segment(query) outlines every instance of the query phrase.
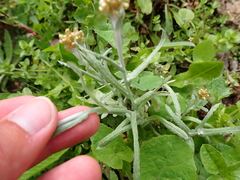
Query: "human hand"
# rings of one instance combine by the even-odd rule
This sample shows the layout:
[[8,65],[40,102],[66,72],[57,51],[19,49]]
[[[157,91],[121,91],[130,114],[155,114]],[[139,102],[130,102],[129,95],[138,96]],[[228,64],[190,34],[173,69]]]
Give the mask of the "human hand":
[[[99,126],[99,119],[97,114],[90,114],[87,119],[74,127],[64,132],[53,138],[51,137],[56,128],[58,121],[78,112],[86,110],[91,108],[84,106],[75,107],[59,112],[50,100],[44,97],[24,96],[14,98],[0,101],[0,179],[9,180],[16,180],[23,173],[30,168],[43,160],[52,154],[66,148],[74,145],[92,136],[97,130]],[[86,180],[101,180],[101,171],[98,163],[91,157],[83,155],[74,158],[51,170],[39,178],[39,180],[73,180],[77,179]]]

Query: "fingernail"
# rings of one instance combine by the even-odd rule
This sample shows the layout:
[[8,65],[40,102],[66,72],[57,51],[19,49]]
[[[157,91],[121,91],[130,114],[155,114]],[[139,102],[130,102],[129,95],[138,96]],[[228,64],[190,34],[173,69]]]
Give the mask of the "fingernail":
[[31,134],[34,134],[38,132],[42,129],[44,128],[54,120],[55,112],[55,107],[49,99],[45,97],[36,97],[14,111],[13,114],[8,120],[13,122],[17,124],[23,129],[27,132]]

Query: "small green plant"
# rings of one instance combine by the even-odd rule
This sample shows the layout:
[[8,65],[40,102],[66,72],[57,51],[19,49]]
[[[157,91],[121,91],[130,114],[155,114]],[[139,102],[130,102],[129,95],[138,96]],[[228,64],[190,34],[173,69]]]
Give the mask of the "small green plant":
[[6,29],[4,32],[4,41],[0,42],[0,84],[2,88],[0,88],[0,91],[5,92],[7,92],[7,88],[6,90],[5,88],[10,75],[11,76],[14,75],[14,71],[16,70],[16,65],[21,61],[22,57],[19,57],[19,54],[15,52],[17,48],[14,48],[12,44],[12,39],[8,31]]
[[[19,42],[20,50],[18,54],[20,61],[8,57],[12,54],[7,50],[12,44],[6,31],[4,35],[4,43],[1,47],[0,60],[2,82],[1,87],[6,87],[7,78],[22,78],[27,82],[21,93],[7,95],[12,96],[27,94],[43,95],[49,97],[57,105],[58,109],[64,109],[70,106],[87,105],[93,108],[74,115],[59,122],[55,136],[85,120],[90,113],[98,113],[101,117],[100,129],[94,136],[78,145],[55,154],[25,173],[20,179],[34,179],[41,176],[42,172],[57,165],[65,160],[80,154],[87,154],[92,156],[100,162],[104,179],[181,179],[191,180],[196,179],[238,179],[240,171],[239,166],[240,137],[239,132],[240,104],[228,107],[222,104],[222,99],[231,94],[231,89],[227,87],[223,74],[223,62],[216,61],[216,54],[220,51],[231,51],[236,50],[239,37],[236,31],[222,28],[225,18],[211,18],[218,5],[214,2],[202,0],[193,8],[175,6],[178,0],[163,2],[163,14],[156,14],[152,1],[135,0],[127,12],[123,10],[129,6],[129,1],[94,1],[62,0],[57,2],[53,0],[47,1],[35,1],[27,2],[23,1],[19,4],[14,1],[10,1],[0,9],[10,17],[0,14],[6,19],[0,20],[11,24],[26,25],[38,36],[27,38],[21,38]],[[65,34],[59,35],[59,43],[50,47],[59,32],[66,28]],[[182,64],[187,62],[187,68],[183,71]],[[139,31],[141,26],[145,27],[144,34]],[[150,18],[150,23],[145,21]]]
[[[75,73],[79,75],[83,89],[89,98],[85,98],[87,102],[93,104],[94,108],[74,115],[59,122],[58,128],[54,135],[56,135],[84,120],[90,113],[97,112],[104,119],[112,116],[121,120],[117,122],[115,130],[102,124],[99,130],[91,139],[93,156],[108,167],[115,169],[123,169],[123,164],[132,164],[133,168],[133,175],[128,175],[130,179],[155,179],[164,178],[175,179],[179,177],[186,179],[196,179],[196,167],[194,161],[195,144],[194,137],[198,136],[202,138],[217,135],[236,133],[240,132],[238,126],[230,127],[222,127],[216,128],[207,122],[219,107],[222,96],[214,94],[214,84],[218,84],[223,66],[222,62],[213,62],[214,52],[210,50],[210,57],[208,54],[202,55],[203,50],[200,44],[193,50],[193,62],[188,71],[180,74],[173,78],[167,74],[164,76],[157,76],[147,69],[152,60],[161,48],[169,46],[193,46],[191,42],[166,43],[167,36],[163,29],[160,42],[148,56],[138,65],[131,71],[127,71],[122,49],[123,47],[123,41],[121,33],[121,29],[124,16],[124,7],[127,7],[129,2],[125,1],[118,2],[101,0],[99,10],[108,15],[112,23],[114,34],[115,44],[118,54],[118,59],[114,60],[107,56],[114,50],[109,49],[101,54],[92,51],[87,48],[84,42],[83,32],[76,29],[72,32],[67,28],[66,35],[59,35],[60,41],[63,45],[59,45],[59,50],[63,59],[61,63],[72,69]],[[235,170],[238,165],[223,165],[226,169],[217,169],[213,171],[207,165],[208,162],[217,163],[213,158],[209,160],[208,155],[217,152],[211,145],[206,146],[202,146],[200,150],[200,155],[206,170],[214,175],[219,173],[223,177],[227,176]],[[210,96],[207,90],[199,89],[199,91],[193,90],[190,98],[185,103],[182,95],[175,92],[171,86],[181,88],[185,87],[194,88],[209,85],[210,92],[213,92],[215,105],[208,111],[204,106]],[[208,112],[202,121],[191,115],[192,110],[202,109]],[[148,141],[144,143],[140,131],[146,131],[146,128],[150,128],[155,136],[148,137]],[[130,146],[126,145],[120,135],[126,132],[130,133],[130,129],[132,138]],[[97,88],[91,89],[84,80],[87,76],[95,80],[98,84]],[[159,123],[165,127],[166,134],[154,128],[154,122]],[[225,90],[224,86],[218,91],[226,91],[226,96],[230,93]],[[132,171],[130,167],[125,173]],[[153,106],[149,110],[151,102]]]

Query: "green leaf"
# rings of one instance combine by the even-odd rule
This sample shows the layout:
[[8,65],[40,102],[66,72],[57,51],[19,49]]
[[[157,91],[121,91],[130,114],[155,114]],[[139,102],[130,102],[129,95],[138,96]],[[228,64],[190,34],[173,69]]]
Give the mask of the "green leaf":
[[4,52],[2,48],[2,42],[0,40],[0,63],[3,63],[4,61]]
[[79,60],[75,57],[77,56],[75,56],[71,53],[69,51],[65,50],[64,45],[60,44],[59,45],[59,50],[63,60],[66,62],[70,62],[68,61],[73,62],[76,64],[80,63],[79,62]]
[[175,21],[176,21],[179,26],[186,29],[189,25],[189,24],[192,20],[194,18],[194,14],[190,9],[182,8],[177,12],[173,10],[173,7],[171,10],[174,16]]
[[183,140],[176,136],[171,135],[165,136],[167,135],[163,136],[157,137],[150,140],[143,145],[140,150],[141,170],[141,180],[154,180],[159,179],[168,180],[172,179],[191,180],[196,179],[196,168],[194,162],[193,153],[190,148],[188,144],[186,144]]
[[89,0],[74,0],[74,4],[78,7],[82,7],[86,5],[87,4],[89,4],[93,1]]
[[214,79],[208,86],[208,92],[215,97],[215,98],[217,102],[221,101],[224,97],[228,97],[231,93],[230,88],[228,88],[226,83],[222,76],[219,77]]
[[225,159],[228,166],[229,166],[236,163],[240,162],[240,151],[230,146],[223,144],[221,144],[221,143],[217,145],[216,149],[222,154]]
[[163,79],[158,76],[154,76],[152,72],[146,71],[142,71],[144,72],[140,73],[138,77],[134,79],[131,85],[134,87],[135,87],[143,91],[154,89],[156,87],[160,84],[162,83]]
[[118,180],[118,177],[114,171],[110,170],[110,175],[109,180]]
[[170,83],[171,86],[175,86],[181,88],[185,86],[190,84],[197,85],[204,85],[210,82],[215,78],[217,78],[221,74],[223,67],[223,62],[218,62],[205,62],[195,63],[191,64],[188,71],[177,75],[174,77],[175,81],[176,82]]
[[218,174],[222,171],[226,169],[227,165],[225,160],[221,153],[215,149],[215,148],[210,145],[205,144],[200,148],[200,152],[201,160],[205,168],[209,173],[217,175]]
[[238,174],[238,178],[235,180],[238,180],[240,176],[239,172],[240,174],[240,162],[239,162],[234,164],[230,166],[229,166],[222,171],[221,174],[225,175],[226,176],[233,176],[231,175],[237,173]]
[[119,136],[117,137],[104,148],[100,150],[97,150],[97,147],[100,140],[102,140],[102,139],[113,131],[114,130],[110,128],[103,124],[101,124],[99,129],[97,133],[93,136],[90,138],[92,142],[92,149],[93,153],[98,160],[102,162],[115,169],[122,169],[123,165],[123,160],[127,161],[129,162],[133,160],[133,153],[129,147],[125,145],[125,144],[121,136]]
[[60,158],[68,149],[64,149],[66,150],[63,150],[52,155],[43,161],[27,171],[17,180],[26,180],[39,173],[45,169]]
[[50,94],[55,98],[57,98],[63,89],[64,83],[62,82],[60,83],[53,89],[48,93]]
[[181,20],[183,23],[183,24],[188,23],[192,21],[194,17],[194,14],[192,10],[185,8],[181,8],[178,12],[178,16]]
[[74,17],[78,22],[79,23],[85,23],[86,19],[89,14],[89,8],[85,7],[80,9],[78,8],[75,12]]
[[179,41],[177,42],[167,42],[163,44],[162,48],[179,47],[177,46],[188,46],[193,47],[196,45],[194,43],[186,41]]
[[149,14],[152,12],[152,0],[138,0],[138,3],[141,9],[142,13]]
[[168,35],[170,35],[173,31],[173,19],[170,12],[168,11],[168,7],[167,2],[164,6],[165,20],[166,24],[165,25],[165,29]]
[[59,46],[59,44],[55,44],[55,45],[49,47],[41,51],[44,52],[54,51],[54,52],[58,50]]
[[115,41],[113,37],[114,37],[114,31],[112,30],[102,30],[94,29],[95,32],[101,37],[109,43],[112,47],[116,48],[116,46]]
[[204,41],[197,45],[193,50],[193,61],[194,63],[199,62],[212,61],[215,56],[216,56],[216,52],[214,46],[214,44],[209,40],[205,40],[207,41]]
[[6,64],[10,64],[12,60],[13,50],[12,44],[12,40],[10,35],[8,31],[5,29],[4,32],[4,45],[3,43],[5,54],[5,62]]
[[216,175],[212,175],[208,177],[207,180],[222,180],[224,179],[220,177],[222,176]]

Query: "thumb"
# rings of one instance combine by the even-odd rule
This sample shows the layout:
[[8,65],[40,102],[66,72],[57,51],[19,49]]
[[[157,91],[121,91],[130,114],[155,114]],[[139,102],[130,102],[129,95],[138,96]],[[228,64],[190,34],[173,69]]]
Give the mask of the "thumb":
[[34,161],[44,148],[51,137],[56,127],[58,119],[57,110],[53,104],[48,98],[42,97],[38,97],[32,99],[6,116],[2,119],[0,121],[0,179],[16,179],[25,171],[29,168]]

